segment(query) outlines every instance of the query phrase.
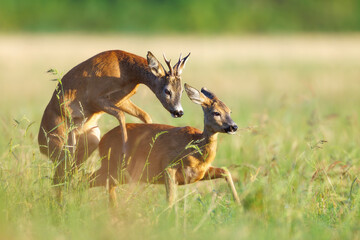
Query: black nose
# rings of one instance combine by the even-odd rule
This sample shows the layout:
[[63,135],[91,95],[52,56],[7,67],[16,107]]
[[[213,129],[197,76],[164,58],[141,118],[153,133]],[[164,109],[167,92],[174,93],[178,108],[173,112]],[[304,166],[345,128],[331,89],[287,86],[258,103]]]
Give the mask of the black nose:
[[235,132],[236,130],[237,132],[238,127],[235,123],[234,125],[230,126],[230,129]]
[[174,111],[173,113],[174,117],[177,117],[175,118],[183,116],[183,114],[184,114],[182,110],[178,111]]
[[235,123],[234,125],[232,125],[228,126],[225,130],[225,132],[229,133],[233,133],[237,131],[238,127]]

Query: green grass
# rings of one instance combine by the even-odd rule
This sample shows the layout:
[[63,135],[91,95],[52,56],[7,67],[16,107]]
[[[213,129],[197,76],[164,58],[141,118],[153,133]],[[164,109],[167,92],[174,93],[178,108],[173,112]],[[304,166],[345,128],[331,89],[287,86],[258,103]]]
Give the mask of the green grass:
[[[67,190],[62,204],[57,203],[51,182],[54,166],[38,151],[37,134],[42,112],[56,84],[38,89],[26,89],[25,99],[16,91],[4,91],[5,97],[1,97],[0,134],[0,239],[186,239],[241,239],[360,239],[360,198],[359,183],[360,145],[359,104],[360,100],[358,78],[360,74],[360,65],[358,61],[330,59],[295,60],[287,57],[279,61],[268,61],[261,58],[247,61],[220,59],[215,63],[209,60],[199,61],[189,62],[183,78],[194,87],[206,86],[215,92],[232,110],[232,116],[241,128],[236,136],[220,134],[217,157],[213,165],[228,167],[237,181],[235,185],[244,206],[240,207],[233,203],[230,191],[223,180],[187,185],[178,189],[178,203],[174,209],[168,209],[165,199],[165,187],[161,185],[120,186],[118,190],[119,208],[115,210],[108,207],[108,196],[104,188],[88,189],[86,181],[77,178],[83,173],[78,173]],[[201,109],[183,96],[184,118],[172,120],[146,88],[140,88],[134,100],[152,116],[154,121],[181,126],[189,125],[201,128],[203,120]],[[116,126],[116,120],[105,115],[100,122],[102,134]],[[41,92],[46,92],[32,99],[28,91]],[[95,153],[91,160],[99,160]],[[127,121],[137,121],[131,117]]]

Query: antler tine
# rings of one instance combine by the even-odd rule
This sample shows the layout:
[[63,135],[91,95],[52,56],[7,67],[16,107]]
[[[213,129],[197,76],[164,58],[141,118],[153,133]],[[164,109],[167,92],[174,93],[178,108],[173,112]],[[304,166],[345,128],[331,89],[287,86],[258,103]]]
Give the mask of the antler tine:
[[180,54],[180,57],[178,62],[174,67],[174,69],[177,75],[181,75],[182,71],[182,70],[184,67],[188,57],[190,56],[190,52],[186,57],[182,58],[182,54]]
[[173,68],[170,63],[171,61],[172,60],[167,60],[167,59],[164,53],[163,52],[163,56],[166,63],[170,71],[170,75],[173,75],[174,71],[173,72]]
[[181,60],[183,61],[187,61],[185,60],[190,56],[191,52],[189,52],[189,54],[185,57]]
[[183,61],[181,52],[180,55],[178,62],[173,66],[174,71],[177,72],[179,67],[180,66],[182,61]]

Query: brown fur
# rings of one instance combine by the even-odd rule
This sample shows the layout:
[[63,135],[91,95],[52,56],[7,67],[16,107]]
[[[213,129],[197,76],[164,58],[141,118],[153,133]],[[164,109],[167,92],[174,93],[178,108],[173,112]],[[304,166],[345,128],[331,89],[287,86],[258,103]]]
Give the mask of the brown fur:
[[[116,202],[113,189],[116,185],[115,179],[121,183],[138,182],[166,184],[167,188],[168,201],[172,204],[174,197],[174,184],[180,185],[192,183],[202,180],[218,178],[225,178],[228,182],[233,194],[235,201],[239,201],[230,173],[226,169],[212,167],[211,165],[215,158],[216,154],[218,132],[224,132],[224,125],[230,124],[235,125],[230,116],[230,110],[218,98],[210,99],[202,95],[203,99],[202,105],[205,118],[204,132],[191,127],[176,127],[160,124],[126,124],[128,136],[128,146],[131,150],[128,159],[123,160],[122,144],[122,140],[119,134],[119,126],[113,129],[103,136],[99,145],[100,154],[103,158],[101,168],[95,173],[95,186],[104,185],[110,180],[111,201]],[[217,116],[215,118],[211,113],[215,111],[222,112],[223,120]],[[201,154],[195,147],[189,147],[189,144],[195,145],[201,150]],[[155,136],[161,133],[153,144]],[[189,89],[190,85],[184,88]]]

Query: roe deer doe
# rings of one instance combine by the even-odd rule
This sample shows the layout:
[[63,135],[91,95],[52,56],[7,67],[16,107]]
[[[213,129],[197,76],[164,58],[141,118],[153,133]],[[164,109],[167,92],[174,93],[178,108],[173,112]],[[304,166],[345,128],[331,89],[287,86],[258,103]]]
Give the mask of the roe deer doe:
[[[100,155],[102,158],[101,167],[94,175],[94,186],[107,186],[109,183],[110,202],[116,206],[116,197],[115,190],[117,182],[122,183],[136,182],[155,183],[165,184],[166,188],[168,202],[171,206],[174,201],[176,184],[181,185],[192,183],[202,180],[206,180],[218,178],[225,178],[232,192],[234,200],[238,203],[240,202],[229,171],[224,168],[218,168],[211,165],[215,158],[216,153],[218,133],[225,133],[234,134],[238,128],[230,116],[230,109],[211,92],[203,87],[201,92],[185,84],[185,89],[190,99],[195,103],[201,105],[204,113],[204,130],[202,131],[192,127],[177,127],[160,124],[126,124],[128,135],[129,159],[124,159],[122,149],[122,140],[119,127],[113,129],[104,135],[99,144]],[[156,140],[153,140],[156,135]]]
[[99,118],[102,114],[107,113],[117,118],[120,124],[119,135],[123,142],[122,150],[126,155],[127,130],[126,132],[124,112],[136,117],[147,124],[153,122],[148,114],[130,101],[130,97],[135,94],[139,84],[146,84],[173,117],[181,117],[183,113],[180,100],[182,92],[182,86],[180,76],[190,54],[180,59],[173,67],[164,55],[169,71],[166,70],[150,51],[147,55],[147,60],[142,57],[121,50],[113,50],[100,53],[74,67],[62,78],[44,112],[41,123],[38,138],[41,153],[48,155],[53,162],[57,162],[54,179],[54,184],[58,184],[64,181],[65,168],[69,168],[67,161],[67,156],[73,159],[76,166],[85,160],[98,146],[100,139],[100,131],[97,124]]

